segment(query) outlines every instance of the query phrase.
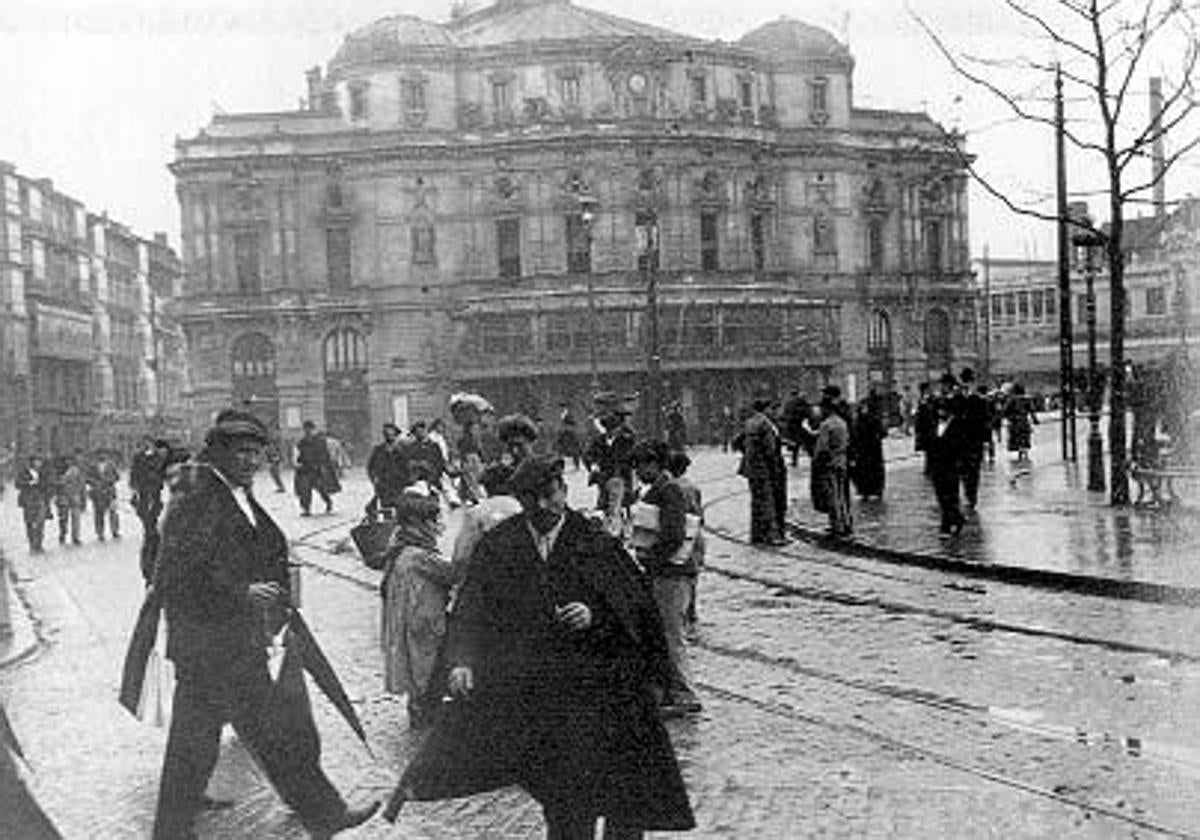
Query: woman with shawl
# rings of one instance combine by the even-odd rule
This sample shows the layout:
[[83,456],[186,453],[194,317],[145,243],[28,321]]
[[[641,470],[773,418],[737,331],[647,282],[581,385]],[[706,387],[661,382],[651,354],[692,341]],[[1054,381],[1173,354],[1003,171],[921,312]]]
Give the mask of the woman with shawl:
[[406,694],[410,725],[415,728],[425,726],[440,700],[440,692],[431,689],[439,652],[446,630],[446,613],[452,589],[460,577],[458,565],[443,556],[437,544],[443,529],[439,504],[435,498],[406,490],[397,506],[397,527],[391,539],[381,587],[383,599],[381,637],[384,658],[385,690],[396,695]]

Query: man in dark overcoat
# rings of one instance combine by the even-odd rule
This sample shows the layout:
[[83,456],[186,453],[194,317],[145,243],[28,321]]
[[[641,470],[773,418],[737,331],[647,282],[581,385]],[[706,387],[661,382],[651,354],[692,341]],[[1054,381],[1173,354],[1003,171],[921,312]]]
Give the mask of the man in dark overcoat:
[[967,505],[973,509],[977,503],[982,464],[991,435],[991,405],[985,393],[981,393],[975,386],[975,373],[970,367],[962,368],[960,377],[961,391],[955,400],[953,411],[959,416],[963,449],[960,455],[960,476],[963,497]]
[[751,511],[750,538],[752,543],[760,545],[783,545],[786,541],[784,531],[786,508],[786,488],[787,472],[782,450],[782,440],[778,427],[768,414],[773,401],[763,394],[752,402],[752,412],[747,418],[739,439],[742,456],[739,472],[749,484]]
[[18,506],[22,508],[26,534],[30,552],[37,554],[43,552],[43,547],[45,523],[50,511],[50,501],[53,495],[53,488],[50,476],[42,458],[33,454],[28,459],[26,466],[18,471],[15,480]]
[[325,837],[365,821],[378,806],[351,811],[319,766],[320,742],[305,695],[304,709],[279,711],[267,659],[268,640],[286,621],[289,598],[286,539],[251,493],[252,478],[268,442],[267,428],[250,413],[232,409],[220,413],[206,438],[206,448],[180,470],[162,523],[160,551],[151,597],[161,603],[167,622],[167,656],[175,665],[176,685],[153,836],[155,840],[191,840],[195,816],[204,807],[206,786],[218,760],[221,728],[229,722],[256,758],[277,791],[314,836]]
[[962,530],[965,520],[960,507],[960,486],[963,455],[968,450],[967,436],[961,413],[956,410],[955,397],[943,396],[935,400],[935,419],[927,451],[930,478],[933,484],[940,511],[940,534],[948,536],[956,535]]
[[314,422],[310,420],[303,423],[303,435],[297,444],[296,466],[294,477],[294,490],[299,500],[302,516],[311,516],[312,495],[314,491],[321,497],[325,504],[327,513],[332,512],[332,500],[331,496],[334,474],[334,467],[324,435],[318,431]]
[[580,514],[567,508],[561,458],[535,456],[521,464],[510,485],[524,509],[487,532],[478,544],[452,614],[447,642],[448,688],[455,697],[403,775],[386,816],[393,820],[403,801],[458,797],[519,783],[543,806],[549,840],[592,840],[598,818],[604,816],[607,840],[634,840],[647,831],[689,830],[694,819],[671,743],[658,715],[654,691],[665,685],[670,666],[661,624],[644,576],[618,542]]
[[371,512],[378,508],[395,508],[404,489],[411,482],[411,474],[408,461],[401,443],[401,435],[399,427],[392,422],[383,423],[382,432],[383,440],[375,446],[369,456],[366,468],[367,474],[376,492],[368,507]]

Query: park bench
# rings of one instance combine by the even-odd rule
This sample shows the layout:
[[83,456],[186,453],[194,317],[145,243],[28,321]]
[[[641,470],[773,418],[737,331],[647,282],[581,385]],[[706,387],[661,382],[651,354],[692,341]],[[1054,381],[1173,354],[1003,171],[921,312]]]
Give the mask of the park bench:
[[[1131,476],[1138,486],[1138,494],[1134,504],[1138,506],[1146,505],[1159,507],[1181,503],[1182,499],[1175,486],[1176,482],[1200,482],[1200,467],[1191,464],[1167,463],[1144,465],[1135,462],[1132,466]],[[1151,498],[1145,500],[1148,491]]]

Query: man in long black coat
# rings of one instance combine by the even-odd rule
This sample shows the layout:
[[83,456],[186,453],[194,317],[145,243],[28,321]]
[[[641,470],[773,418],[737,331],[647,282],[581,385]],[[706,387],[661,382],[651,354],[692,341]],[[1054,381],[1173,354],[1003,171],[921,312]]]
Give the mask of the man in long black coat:
[[274,787],[314,836],[325,837],[363,822],[375,809],[350,810],[321,769],[319,738],[307,705],[280,710],[267,662],[268,634],[282,627],[289,598],[286,542],[283,534],[250,493],[252,478],[268,440],[266,427],[251,414],[233,409],[221,413],[206,440],[206,448],[178,475],[162,524],[160,554],[150,598],[160,600],[167,622],[167,656],[175,664],[176,682],[170,731],[165,752],[153,840],[192,840],[192,823],[205,802],[205,788],[218,759],[221,728],[230,722],[267,774]]
[[514,784],[522,785],[543,807],[549,840],[592,840],[598,817],[605,817],[607,840],[634,840],[647,831],[689,830],[695,822],[669,738],[658,717],[653,687],[665,685],[670,666],[661,624],[645,579],[618,542],[578,513],[567,509],[561,458],[534,457],[521,464],[510,487],[524,509],[487,532],[476,548],[451,619],[446,651],[450,691],[459,699],[449,706],[404,774],[387,815],[391,819],[405,799],[423,800],[459,797]]
[[749,483],[751,510],[750,537],[752,544],[777,546],[786,543],[785,531],[787,470],[782,451],[782,440],[777,426],[767,413],[773,402],[763,395],[752,403],[753,411],[747,419],[740,437],[740,448],[743,453],[739,472]]

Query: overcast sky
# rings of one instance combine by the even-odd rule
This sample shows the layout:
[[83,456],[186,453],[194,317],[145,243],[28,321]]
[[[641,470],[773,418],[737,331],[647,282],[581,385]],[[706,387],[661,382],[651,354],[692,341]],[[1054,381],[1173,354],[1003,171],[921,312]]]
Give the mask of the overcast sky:
[[[179,216],[173,181],[165,166],[173,158],[175,137],[195,135],[218,108],[227,112],[293,109],[304,92],[304,69],[329,61],[345,34],[388,14],[409,13],[440,22],[448,18],[449,0],[17,0],[0,0],[0,77],[4,80],[5,112],[0,122],[0,158],[14,163],[23,174],[54,179],[56,187],[146,234],[165,229],[177,245]],[[576,0],[586,6],[695,35],[732,41],[764,22],[786,15],[825,27],[848,42],[856,59],[855,102],[859,106],[929,111],[939,122],[964,131],[983,172],[1006,190],[1022,198],[1053,195],[1052,138],[1047,130],[1013,122],[996,104],[955,76],[911,17],[917,12],[955,46],[997,56],[1033,48],[998,0],[740,0]],[[1051,257],[1054,233],[1047,226],[1012,215],[976,188],[971,197],[972,254]],[[1169,194],[1183,194],[1185,177],[1195,182],[1198,169],[1192,165],[1175,176]],[[1146,110],[1141,96],[1134,107],[1139,117]]]

